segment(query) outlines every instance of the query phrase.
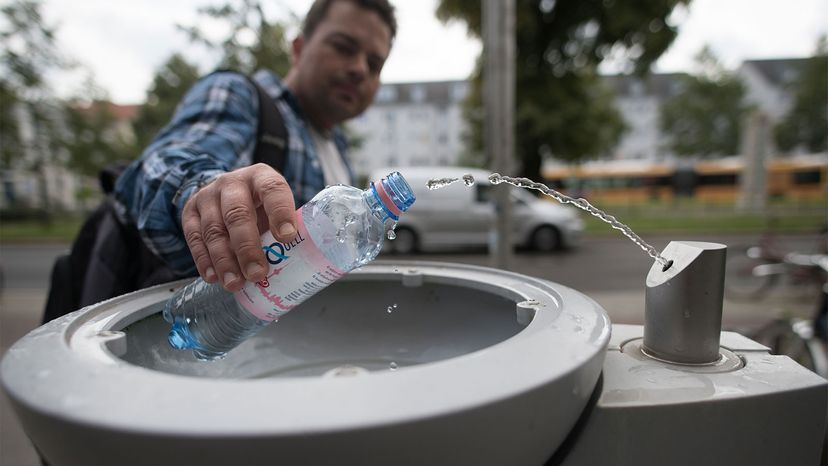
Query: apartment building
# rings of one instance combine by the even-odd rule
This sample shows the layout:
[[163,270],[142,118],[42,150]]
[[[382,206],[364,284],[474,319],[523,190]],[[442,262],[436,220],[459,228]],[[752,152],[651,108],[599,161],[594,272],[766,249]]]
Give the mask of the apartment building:
[[391,166],[456,165],[463,150],[462,136],[466,125],[462,115],[461,105],[469,90],[469,84],[465,81],[428,82],[385,84],[379,89],[374,104],[360,116],[348,123],[348,131],[362,141],[352,152],[352,161],[357,177],[365,177],[374,169]]

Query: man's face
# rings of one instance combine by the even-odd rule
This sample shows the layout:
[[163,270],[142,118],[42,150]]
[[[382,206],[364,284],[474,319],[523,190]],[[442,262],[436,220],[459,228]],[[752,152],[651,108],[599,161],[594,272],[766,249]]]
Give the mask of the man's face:
[[349,1],[335,1],[329,7],[324,18],[317,26],[310,38],[298,37],[293,44],[293,65],[288,84],[298,98],[307,116],[315,126],[321,129],[327,129],[361,113],[370,105],[379,86],[380,72],[390,51],[391,39],[390,29],[377,13],[364,9]]

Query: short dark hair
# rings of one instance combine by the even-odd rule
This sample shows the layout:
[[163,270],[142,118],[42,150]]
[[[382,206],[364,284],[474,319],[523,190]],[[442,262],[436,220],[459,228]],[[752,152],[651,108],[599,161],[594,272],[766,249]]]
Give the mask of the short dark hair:
[[[377,13],[390,29],[391,34],[392,41],[396,35],[397,25],[395,17],[394,8],[387,0],[347,0],[355,4],[361,8]],[[305,38],[310,38],[318,25],[324,18],[330,6],[335,0],[316,0],[311,7],[303,22],[302,33]]]

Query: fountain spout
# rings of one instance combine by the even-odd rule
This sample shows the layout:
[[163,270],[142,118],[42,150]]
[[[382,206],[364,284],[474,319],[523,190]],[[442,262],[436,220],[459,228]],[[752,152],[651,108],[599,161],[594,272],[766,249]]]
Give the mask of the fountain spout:
[[653,264],[646,279],[645,310],[645,324],[642,350],[649,356],[672,363],[697,365],[714,364],[720,360],[719,342],[721,331],[726,245],[706,242],[672,241],[662,252],[663,257],[673,262],[667,267],[658,262]]

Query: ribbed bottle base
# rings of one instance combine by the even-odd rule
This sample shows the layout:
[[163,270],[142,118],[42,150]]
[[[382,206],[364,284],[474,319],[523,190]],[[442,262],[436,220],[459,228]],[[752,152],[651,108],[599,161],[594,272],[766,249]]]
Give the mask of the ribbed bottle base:
[[224,352],[218,352],[206,350],[200,346],[190,334],[189,329],[183,324],[175,321],[168,335],[168,340],[171,346],[179,350],[186,349],[192,349],[195,356],[198,360],[205,361],[211,361],[223,358],[227,354]]

